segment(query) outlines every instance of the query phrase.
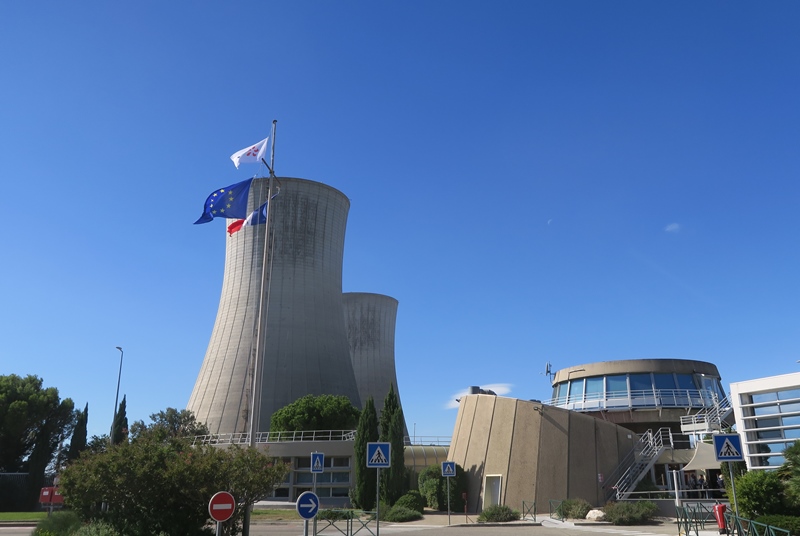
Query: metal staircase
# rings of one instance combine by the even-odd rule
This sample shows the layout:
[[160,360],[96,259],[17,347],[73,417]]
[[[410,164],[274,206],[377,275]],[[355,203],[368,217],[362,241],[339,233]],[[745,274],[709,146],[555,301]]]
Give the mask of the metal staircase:
[[732,406],[727,396],[720,400],[716,394],[712,394],[713,404],[702,409],[699,412],[689,415],[682,416],[680,420],[681,428],[681,432],[688,434],[708,434],[721,431],[727,425],[726,420],[732,415]]
[[642,434],[632,450],[623,460],[607,481],[612,482],[617,478],[615,484],[607,489],[606,499],[613,499],[619,500],[626,499],[634,490],[638,483],[647,473],[661,454],[668,448],[673,448],[672,436],[670,428],[662,428],[654,432],[650,430]]

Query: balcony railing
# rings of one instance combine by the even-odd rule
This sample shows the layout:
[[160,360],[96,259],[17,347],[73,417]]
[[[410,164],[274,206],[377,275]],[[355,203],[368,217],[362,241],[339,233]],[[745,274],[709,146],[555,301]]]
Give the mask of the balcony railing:
[[[272,432],[260,432],[255,435],[255,444],[262,444],[306,441],[310,442],[339,441],[353,441],[355,437],[355,430],[316,430],[312,431]],[[196,436],[193,444],[233,444],[246,445],[250,444],[250,433],[230,433],[228,434],[213,434]]]
[[546,404],[576,411],[635,409],[647,407],[704,408],[714,406],[716,399],[715,394],[710,390],[684,389],[648,389],[648,390],[614,391],[603,393],[591,393],[558,397],[544,402]]

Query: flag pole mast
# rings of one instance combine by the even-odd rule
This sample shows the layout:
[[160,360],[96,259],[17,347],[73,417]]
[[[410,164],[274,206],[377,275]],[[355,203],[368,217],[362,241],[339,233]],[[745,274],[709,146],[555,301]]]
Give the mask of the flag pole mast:
[[[270,230],[270,221],[272,217],[272,211],[270,206],[273,195],[274,163],[275,140],[277,120],[273,120],[270,165],[266,165],[269,171],[269,184],[266,204],[267,204],[263,253],[256,333],[256,346],[252,387],[249,430],[249,445],[255,448],[261,410],[261,396],[263,369],[263,349],[262,344],[266,337],[266,325],[269,303],[269,288],[271,284],[271,278],[268,273],[268,258],[271,266],[271,256],[268,255]],[[265,300],[265,286],[267,291]]]

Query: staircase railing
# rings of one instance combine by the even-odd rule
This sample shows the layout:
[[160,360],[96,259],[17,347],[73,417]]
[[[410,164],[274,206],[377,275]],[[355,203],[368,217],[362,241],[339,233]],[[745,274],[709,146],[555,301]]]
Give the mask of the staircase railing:
[[725,419],[732,412],[732,406],[730,400],[726,397],[719,399],[717,395],[713,394],[713,404],[693,414],[682,416],[680,420],[681,426],[681,431],[685,433],[709,433],[722,430]]
[[618,500],[627,498],[630,493],[634,491],[636,486],[653,465],[664,450],[673,447],[672,434],[670,428],[662,428],[654,432],[650,430],[641,435],[631,451],[621,462],[617,469],[610,476],[607,482],[614,482],[613,486],[606,488],[606,501],[613,497]]

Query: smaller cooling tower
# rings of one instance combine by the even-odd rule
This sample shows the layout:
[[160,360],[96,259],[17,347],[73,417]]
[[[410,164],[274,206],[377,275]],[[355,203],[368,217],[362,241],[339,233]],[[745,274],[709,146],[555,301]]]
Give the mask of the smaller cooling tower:
[[[373,397],[378,415],[382,411],[385,398],[392,384],[400,402],[400,397],[396,374],[395,359],[395,332],[398,301],[392,297],[370,293],[343,293],[344,316],[347,335],[350,346],[350,354],[360,398],[363,406],[369,396]],[[409,435],[404,422],[404,435]]]

